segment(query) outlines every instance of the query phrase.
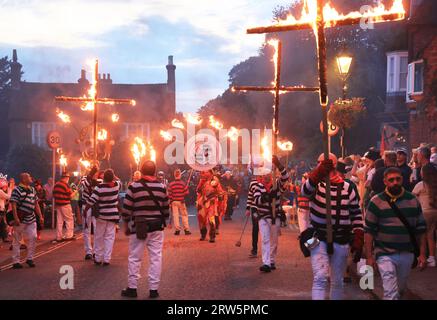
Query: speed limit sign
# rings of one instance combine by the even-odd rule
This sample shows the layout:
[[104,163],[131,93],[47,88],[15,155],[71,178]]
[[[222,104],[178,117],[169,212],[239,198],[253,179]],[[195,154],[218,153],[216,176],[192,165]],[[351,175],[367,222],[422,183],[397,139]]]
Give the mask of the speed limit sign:
[[57,131],[52,131],[47,134],[47,143],[50,149],[56,149],[60,147],[61,143],[61,136],[59,132]]
[[[335,125],[328,121],[328,134],[330,137],[334,136],[338,133],[339,129],[339,127]],[[320,125],[320,130],[323,134],[323,123],[321,120]]]

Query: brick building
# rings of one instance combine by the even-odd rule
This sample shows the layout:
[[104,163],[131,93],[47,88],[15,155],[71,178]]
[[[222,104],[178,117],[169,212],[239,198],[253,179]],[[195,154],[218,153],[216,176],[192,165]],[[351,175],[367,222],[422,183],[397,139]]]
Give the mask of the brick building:
[[[55,129],[59,131],[63,137],[63,147],[70,153],[79,154],[81,146],[77,141],[81,132],[91,138],[92,126],[92,112],[80,110],[80,105],[76,104],[55,102],[55,96],[71,96],[80,97],[86,94],[90,86],[85,70],[82,70],[77,83],[45,83],[29,82],[21,80],[22,66],[18,60],[17,50],[14,50],[11,68],[11,88],[9,105],[0,120],[0,126],[3,130],[1,146],[3,156],[12,147],[16,145],[33,144],[46,149],[46,136],[48,132]],[[140,136],[149,139],[153,132],[159,129],[161,123],[167,122],[173,118],[176,110],[175,93],[175,71],[176,67],[173,63],[173,57],[169,55],[167,68],[167,82],[156,84],[115,84],[110,74],[99,74],[99,97],[136,99],[136,106],[119,105],[115,106],[98,106],[99,126],[110,132],[111,138],[118,142]],[[71,117],[72,123],[64,124],[57,116],[56,109],[62,110]],[[119,114],[120,122],[113,123],[110,116],[114,113]]]

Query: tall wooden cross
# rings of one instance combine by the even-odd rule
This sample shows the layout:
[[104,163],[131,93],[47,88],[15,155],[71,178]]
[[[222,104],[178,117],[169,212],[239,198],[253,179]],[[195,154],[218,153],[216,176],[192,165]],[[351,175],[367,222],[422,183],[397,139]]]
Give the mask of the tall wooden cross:
[[91,88],[88,92],[88,96],[80,97],[71,97],[61,96],[55,97],[55,101],[61,102],[86,103],[86,107],[82,110],[93,110],[93,150],[94,162],[97,163],[97,148],[98,132],[97,128],[98,118],[98,110],[97,106],[100,104],[107,105],[123,104],[135,106],[137,101],[130,99],[124,99],[102,98],[98,98],[98,87],[99,83],[98,76],[98,68],[99,64],[97,58],[94,62],[93,84],[92,82]]
[[[382,4],[364,13],[356,12],[352,12],[346,15],[339,14],[335,9],[325,4],[325,0],[304,0],[304,8],[301,19],[296,19],[290,16],[285,20],[271,26],[251,28],[247,30],[247,34],[261,34],[282,32],[309,29],[313,29],[317,43],[318,68],[319,76],[319,88],[320,102],[322,109],[323,135],[324,158],[329,160],[329,152],[327,110],[328,98],[327,75],[327,62],[326,47],[325,28],[339,26],[354,25],[363,23],[377,23],[391,21],[401,20],[405,18],[405,11],[401,0],[395,0],[391,9],[387,10]],[[331,207],[331,197],[330,192],[326,192],[327,234],[328,253],[333,254],[333,237]],[[326,189],[330,190],[331,186],[329,177],[326,178]]]
[[[277,146],[279,131],[279,118],[280,96],[282,93],[295,92],[315,92],[320,89],[316,87],[292,86],[285,86],[281,85],[281,73],[282,51],[282,42],[279,40],[271,40],[267,42],[275,48],[275,53],[273,59],[275,67],[275,74],[274,81],[271,86],[236,86],[232,87],[232,91],[244,91],[269,92],[273,93],[274,98],[273,115],[272,127],[273,133],[273,142],[272,151],[274,155],[277,155]],[[273,218],[272,222],[274,225],[276,218],[276,199],[273,199],[272,204],[272,212]],[[272,174],[273,180],[273,188],[277,189],[277,182],[275,173],[275,169]]]

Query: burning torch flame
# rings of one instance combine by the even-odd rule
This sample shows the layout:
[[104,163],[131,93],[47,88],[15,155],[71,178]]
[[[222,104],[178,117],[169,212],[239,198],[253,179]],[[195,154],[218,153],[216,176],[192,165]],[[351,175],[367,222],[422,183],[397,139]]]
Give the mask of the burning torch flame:
[[271,147],[268,141],[268,137],[266,136],[265,135],[261,141],[262,154],[264,159],[268,161],[271,161],[272,159]]
[[156,163],[156,151],[152,145],[149,145],[150,156],[150,160]]
[[172,141],[172,136],[168,131],[160,130],[160,134],[161,136],[164,140],[165,141]]
[[102,141],[103,141],[107,140],[108,136],[108,134],[107,130],[103,129],[102,129],[98,131],[97,140]]
[[173,119],[171,124],[172,124],[173,127],[181,129],[184,129],[185,127],[183,123],[177,119]]
[[71,123],[71,121],[70,116],[65,113],[64,112],[59,110],[58,108],[57,110],[57,116],[65,123]]
[[61,166],[65,168],[67,165],[67,159],[64,154],[62,154],[59,159],[59,162]]
[[210,115],[209,118],[209,124],[214,128],[218,130],[223,129],[223,124],[217,120],[215,119],[213,115]]
[[239,130],[236,128],[232,126],[229,130],[227,134],[227,136],[231,139],[229,140],[236,141],[237,141],[239,136]]
[[293,149],[293,143],[289,141],[281,142],[283,141],[278,141],[277,144],[280,150],[285,151],[292,151]]
[[87,171],[91,166],[91,165],[90,161],[86,160],[84,160],[81,158],[80,160],[79,158],[79,162]]
[[[92,82],[88,91],[88,97],[85,94],[84,98],[88,98],[94,99],[96,98],[97,90],[97,76],[95,73],[96,68],[98,61],[99,60],[95,59],[87,63],[90,67],[92,71],[91,72],[93,81]],[[80,110],[87,111],[93,111],[94,109],[94,102],[88,102],[80,108],[82,109]]]
[[197,114],[185,113],[184,116],[188,123],[195,125],[199,125],[203,122],[202,121],[201,117]]
[[111,117],[112,122],[114,122],[114,123],[119,121],[120,117],[119,114],[115,113],[113,113]]
[[274,79],[276,79],[272,82],[273,86],[277,87],[276,86],[276,82],[278,70],[278,66],[279,48],[279,40],[275,39],[272,39],[268,41],[268,44],[274,48],[274,54],[272,58],[272,62],[274,62],[275,71],[275,75]]
[[145,156],[146,154],[146,146],[142,139],[138,137],[137,137],[134,139],[134,143],[132,144],[131,151],[137,166],[140,164],[141,158]]

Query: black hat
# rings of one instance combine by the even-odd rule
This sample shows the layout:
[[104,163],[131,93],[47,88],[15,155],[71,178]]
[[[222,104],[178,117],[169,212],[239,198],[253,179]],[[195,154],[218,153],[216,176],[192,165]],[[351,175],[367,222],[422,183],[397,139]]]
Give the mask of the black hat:
[[371,149],[370,149],[365,153],[364,157],[371,160],[375,161],[380,158],[380,155],[378,151]]
[[336,170],[339,172],[343,174],[346,174],[347,173],[346,164],[344,162],[340,161],[338,161],[336,166]]

